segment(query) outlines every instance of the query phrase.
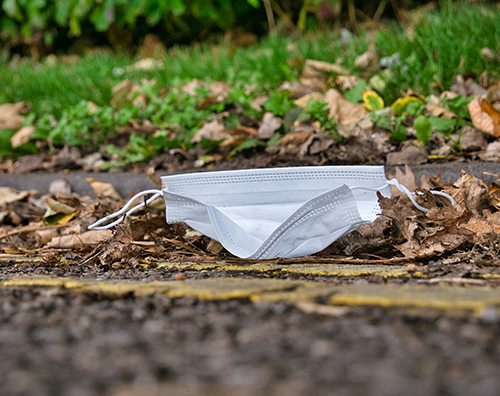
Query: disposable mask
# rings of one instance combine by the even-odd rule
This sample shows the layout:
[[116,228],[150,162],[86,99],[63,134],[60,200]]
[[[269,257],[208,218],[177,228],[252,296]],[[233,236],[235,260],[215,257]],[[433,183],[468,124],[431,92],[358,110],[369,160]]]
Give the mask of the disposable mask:
[[[394,179],[387,181],[383,166],[320,166],[222,171],[182,174],[161,177],[165,187],[161,190],[146,190],[133,197],[121,210],[94,223],[89,229],[105,229],[117,224],[132,213],[162,195],[166,204],[166,223],[184,222],[192,228],[220,242],[229,252],[241,258],[256,259],[268,259],[278,257],[300,257],[321,251],[341,236],[354,230],[363,224],[373,222],[380,214],[377,191],[387,198],[391,196],[390,186],[394,185],[407,194],[415,205],[423,211],[428,211],[416,203],[409,190]],[[133,202],[141,196],[153,194],[151,198],[129,210]],[[117,220],[104,226],[98,226],[117,216],[122,216]]]

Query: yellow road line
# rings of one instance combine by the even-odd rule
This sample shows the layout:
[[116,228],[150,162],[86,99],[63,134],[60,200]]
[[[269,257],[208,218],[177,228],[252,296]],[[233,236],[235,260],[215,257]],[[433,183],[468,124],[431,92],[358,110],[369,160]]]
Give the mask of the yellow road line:
[[256,302],[274,302],[285,301],[291,304],[302,302],[312,303],[320,301],[333,306],[368,306],[401,307],[408,309],[436,309],[451,312],[466,311],[480,315],[485,308],[500,308],[500,289],[481,286],[465,287],[461,286],[398,284],[337,284],[296,280],[229,278],[215,278],[194,280],[145,282],[133,281],[96,281],[50,277],[13,276],[0,280],[0,287],[6,289],[49,287],[56,287],[70,289],[77,291],[92,291],[98,293],[123,295],[131,293],[138,297],[155,293],[162,293],[172,298],[190,297],[207,300],[246,299]]
[[[183,270],[229,272],[258,273],[269,273],[283,275],[299,275],[304,276],[308,275],[317,276],[353,276],[376,275],[382,276],[386,278],[395,277],[410,277],[410,273],[407,270],[407,266],[381,265],[362,265],[340,264],[285,264],[263,263],[241,264],[219,263],[221,264],[179,263],[164,263],[159,265],[159,268],[164,268],[168,270]],[[420,271],[417,275],[424,276]]]

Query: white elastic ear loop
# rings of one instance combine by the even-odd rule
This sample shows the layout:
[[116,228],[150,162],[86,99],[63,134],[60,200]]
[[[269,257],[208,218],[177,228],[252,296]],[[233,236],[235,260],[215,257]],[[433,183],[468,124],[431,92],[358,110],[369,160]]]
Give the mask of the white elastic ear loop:
[[[413,196],[416,193],[412,193],[408,188],[401,184],[399,182],[397,179],[392,179],[387,181],[387,185],[393,185],[395,186],[410,199],[414,206],[425,213],[430,210],[418,204],[415,200]],[[360,189],[375,191],[379,191],[386,187],[386,185],[382,186],[383,187],[374,188],[363,186],[355,186],[351,187],[350,186],[351,190]],[[455,201],[450,195],[443,192],[437,191],[429,191],[433,194],[443,196],[449,200],[454,207],[455,205]]]
[[[118,224],[134,212],[139,209],[152,202],[161,195],[161,191],[157,189],[152,189],[143,191],[133,196],[125,205],[122,209],[114,213],[103,218],[88,226],[89,230],[95,229],[96,230],[104,230],[112,227]],[[149,194],[155,194],[151,198],[127,211],[127,210],[137,198]],[[120,215],[122,215],[120,218],[110,223],[103,226],[98,226]],[[123,215],[121,214],[126,213]]]
[[[414,193],[410,192],[408,188],[401,184],[399,182],[397,179],[392,179],[386,182],[390,185],[396,186],[401,192],[402,192],[408,196],[408,197],[414,205],[416,207],[420,210],[424,212],[428,212],[430,210],[424,207],[423,207],[417,203],[413,197]],[[430,191],[432,194],[442,196],[446,198],[450,201],[453,206],[455,206],[455,202],[454,200],[450,195],[440,191]]]

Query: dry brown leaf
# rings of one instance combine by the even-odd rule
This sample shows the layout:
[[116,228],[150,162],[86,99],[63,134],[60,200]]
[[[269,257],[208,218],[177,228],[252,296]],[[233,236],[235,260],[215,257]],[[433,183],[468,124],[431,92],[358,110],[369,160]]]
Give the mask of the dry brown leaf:
[[214,81],[209,84],[210,95],[209,95],[215,103],[219,103],[225,99],[229,96],[229,91],[232,87],[230,85],[224,82],[218,81]]
[[145,58],[136,62],[132,65],[125,68],[126,71],[128,72],[136,70],[145,71],[150,71],[156,69],[162,68],[165,66],[164,65],[163,61],[157,59],[151,58]]
[[313,100],[322,101],[324,97],[322,96],[324,95],[319,92],[313,92],[302,96],[294,101],[294,104],[298,107],[303,109],[305,108],[308,101],[312,99]]
[[201,88],[208,88],[209,84],[203,81],[201,81],[197,79],[193,79],[188,83],[181,86],[181,90],[185,93],[193,96],[196,95],[196,89]]
[[[419,187],[416,182],[414,173],[410,167],[405,163],[405,172],[403,173],[399,166],[395,168],[395,174],[387,173],[388,180],[393,178],[397,179],[399,183],[400,183],[406,187],[411,191],[416,191]],[[391,186],[392,197],[396,197],[401,196],[406,197],[406,194],[402,193],[395,186]]]
[[349,75],[350,71],[337,64],[317,60],[307,59],[305,65],[303,72],[303,77],[322,77],[321,73],[326,74],[330,73],[334,73],[340,75]]
[[302,158],[306,155],[315,155],[324,152],[334,145],[334,140],[327,135],[323,133],[312,133],[309,137],[299,148],[298,153],[298,157]]
[[269,97],[266,95],[262,95],[258,96],[250,102],[250,107],[258,111],[262,111],[262,106],[268,101]]
[[473,240],[474,243],[486,243],[490,239],[490,235],[497,236],[500,232],[500,225],[490,221],[486,218],[475,215],[463,226],[466,229],[471,231],[475,233]]
[[34,126],[27,126],[22,128],[11,137],[11,144],[13,148],[16,148],[30,141],[31,135],[36,131],[36,127]]
[[320,91],[326,91],[327,87],[325,78],[319,77],[307,77],[301,76],[300,80],[300,84],[305,90]]
[[[141,91],[141,87],[133,83],[127,78],[116,85],[112,89],[113,97],[110,104],[114,107],[118,106],[121,102],[131,100],[133,96]],[[151,85],[155,85],[157,80],[151,80],[146,83]]]
[[21,114],[29,111],[29,105],[25,102],[19,102],[17,103],[10,103],[0,104],[0,129],[7,129],[16,130],[20,128],[24,122],[24,118]]
[[274,135],[275,131],[279,129],[282,125],[282,119],[274,116],[273,112],[266,112],[263,117],[262,122],[258,130],[257,137],[260,139],[270,139]]
[[480,49],[480,54],[483,58],[491,60],[497,58],[498,54],[496,54],[488,47],[484,47]]
[[488,101],[484,99],[483,98],[481,105],[481,110],[489,115],[492,119],[494,126],[495,126],[494,131],[494,136],[499,138],[500,134],[500,112]]
[[487,186],[480,180],[476,177],[462,170],[461,173],[461,180],[457,183],[454,186],[465,191],[461,198],[456,200],[457,206],[465,205],[466,209],[473,213],[482,213],[483,209],[489,207],[489,194]]
[[130,227],[126,224],[122,224],[117,226],[113,234],[112,238],[104,243],[99,247],[103,250],[99,256],[99,260],[100,260],[102,264],[110,264],[120,259],[125,256],[131,251],[132,245],[132,232]]
[[10,203],[16,202],[22,200],[27,197],[33,193],[33,191],[25,191],[19,192],[14,189],[10,187],[0,187],[0,207]]
[[469,112],[471,116],[472,124],[473,122],[474,127],[482,132],[490,135],[496,137],[500,137],[500,112],[493,107],[487,100],[483,100],[481,104],[476,96],[468,105]]
[[235,136],[231,136],[227,137],[223,142],[222,141],[219,147],[222,151],[236,147],[241,144],[247,139],[246,136],[242,135],[233,135]]
[[307,129],[307,130],[299,132],[290,132],[282,137],[273,145],[266,148],[266,152],[269,154],[284,153],[297,153],[299,146],[303,144],[311,135],[315,130],[314,126]]
[[357,86],[359,82],[359,78],[357,76],[343,75],[339,75],[335,80],[336,85],[340,90],[344,92]]
[[46,202],[50,209],[55,213],[59,213],[70,214],[75,213],[76,209],[70,206],[56,200],[49,197],[46,197]]
[[366,68],[376,61],[377,57],[377,54],[375,50],[375,40],[370,43],[369,49],[364,53],[360,55],[356,58],[354,63],[356,67]]
[[486,93],[486,89],[480,85],[474,82],[474,80],[470,77],[466,79],[462,75],[458,75],[453,82],[450,88],[450,90],[461,96],[467,97],[472,95],[478,97],[483,97]]
[[44,245],[50,242],[51,240],[59,235],[58,231],[55,229],[45,229],[41,230],[35,231],[35,234],[39,244]]
[[484,153],[479,154],[479,158],[484,161],[499,162],[500,162],[500,141],[495,141],[488,144]]
[[216,140],[227,139],[231,135],[226,131],[226,127],[217,119],[213,119],[213,120],[209,122],[204,124],[195,134],[191,140],[192,143],[197,143],[201,142],[202,138],[209,140]]
[[454,250],[472,238],[476,234],[472,231],[464,228],[460,228],[451,223],[447,227],[424,239],[415,254],[415,256],[427,256]]
[[456,114],[450,111],[436,103],[428,102],[426,105],[426,110],[431,116],[440,117],[445,119],[449,119],[456,118]]
[[300,80],[301,87],[309,88],[314,90],[325,91],[327,87],[326,84],[326,79],[330,74],[349,75],[349,71],[338,64],[308,59],[306,60]]
[[328,103],[326,108],[329,110],[329,118],[335,118],[336,121],[344,124],[345,125],[355,122],[361,119],[364,115],[368,114],[368,112],[361,103],[357,104],[352,103],[346,100],[341,93],[334,89],[329,89],[324,96],[324,101]]
[[52,248],[73,249],[86,246],[95,246],[109,239],[113,234],[111,230],[92,230],[81,234],[75,235],[66,235],[54,238],[48,243],[47,247]]
[[233,135],[231,136],[244,134],[246,135],[253,136],[257,136],[258,132],[258,130],[254,128],[250,127],[243,126],[239,126],[234,128],[229,128],[226,130],[228,134]]
[[143,43],[139,48],[137,52],[141,58],[158,57],[163,57],[166,55],[166,51],[165,46],[161,40],[160,37],[155,34],[150,33],[145,35]]
[[392,152],[388,153],[386,159],[386,166],[397,165],[417,165],[421,164],[426,163],[428,158],[428,154],[424,147],[415,146],[415,145],[411,143],[403,147],[402,151]]
[[98,198],[110,198],[117,201],[122,200],[122,198],[115,188],[111,183],[107,183],[99,181],[93,178],[86,178],[85,180],[89,183],[94,192]]

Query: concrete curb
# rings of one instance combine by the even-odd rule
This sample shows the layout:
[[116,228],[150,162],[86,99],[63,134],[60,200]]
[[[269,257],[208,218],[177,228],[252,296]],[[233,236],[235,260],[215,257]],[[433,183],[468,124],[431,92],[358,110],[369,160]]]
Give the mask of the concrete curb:
[[[146,175],[141,173],[85,173],[58,173],[0,174],[0,186],[6,187],[9,186],[19,191],[26,190],[36,190],[42,193],[46,193],[51,182],[58,179],[65,179],[71,184],[73,191],[83,194],[93,195],[93,191],[85,179],[91,177],[103,182],[112,183],[118,191],[123,197],[127,197],[137,192],[155,187]],[[483,179],[485,183],[490,184],[497,179],[500,174],[500,163],[489,162],[463,163],[453,162],[455,163],[433,164],[424,164],[411,167],[418,181],[422,175],[430,177],[439,175],[442,181],[446,183],[451,183],[457,180],[460,176],[460,170],[462,169],[471,174]],[[394,173],[396,166],[386,167],[387,172]],[[190,170],[197,172],[207,171],[204,169]],[[404,170],[404,165],[399,167]],[[181,173],[186,173],[189,171],[184,171]]]

